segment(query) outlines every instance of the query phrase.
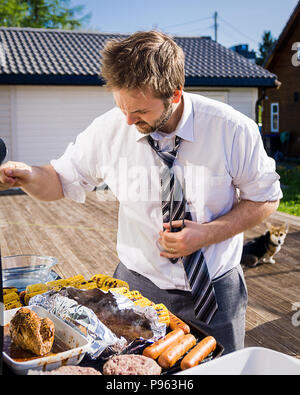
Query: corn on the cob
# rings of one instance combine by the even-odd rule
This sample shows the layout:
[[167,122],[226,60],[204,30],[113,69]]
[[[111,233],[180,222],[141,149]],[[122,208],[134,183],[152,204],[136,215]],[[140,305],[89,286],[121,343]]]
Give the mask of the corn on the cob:
[[92,281],[96,282],[98,287],[98,288],[102,288],[104,281],[108,278],[110,278],[110,276],[102,274],[97,274],[93,276],[89,279]]
[[101,287],[101,289],[106,291],[111,288],[125,287],[127,288],[129,287],[127,283],[124,281],[110,277],[109,277],[105,279]]
[[17,292],[10,292],[10,293],[3,295],[3,299],[4,303],[8,303],[14,301],[19,300],[19,294],[18,296]]
[[36,292],[47,291],[48,289],[47,285],[43,283],[39,283],[37,284],[33,284],[26,287],[26,293],[28,294]]
[[142,295],[139,291],[136,290],[130,291],[130,294],[128,296],[128,298],[132,301],[136,301],[144,297]]
[[16,292],[19,290],[16,288],[3,288],[3,295],[5,295],[9,293]]
[[47,289],[49,290],[53,290],[58,291],[62,288],[68,285],[67,280],[63,279],[59,279],[57,280],[51,281],[46,283]]
[[19,307],[22,307],[22,303],[18,300],[14,300],[14,301],[6,303],[5,303],[4,307],[5,305],[5,310],[8,310]]
[[74,284],[75,288],[82,289],[93,289],[98,288],[97,283],[93,281],[89,280],[90,281],[86,281],[79,283]]
[[130,294],[130,290],[128,288],[124,287],[118,287],[116,288],[110,288],[109,290],[114,292],[112,293],[116,293],[121,294],[125,296],[131,295]]
[[75,275],[75,276],[67,278],[66,280],[67,284],[68,285],[70,286],[77,283],[81,283],[86,281],[83,275]]
[[165,323],[168,327],[170,323],[170,321],[169,312],[167,308],[164,304],[157,304],[153,306],[156,311],[160,322]]
[[143,307],[154,305],[154,303],[147,298],[145,297],[143,297],[133,302],[134,304],[138,306]]

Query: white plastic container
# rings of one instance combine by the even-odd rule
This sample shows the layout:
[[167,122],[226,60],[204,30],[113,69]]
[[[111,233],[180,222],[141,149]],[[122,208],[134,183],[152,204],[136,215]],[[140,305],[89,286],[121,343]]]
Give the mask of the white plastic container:
[[176,374],[185,375],[300,375],[300,360],[296,358],[270,349],[259,347],[249,347],[226,355],[216,359],[178,373]]
[[[40,306],[33,305],[26,307],[37,313],[40,318],[48,317],[53,321],[55,328],[55,335],[65,344],[71,348],[66,351],[53,355],[47,357],[43,357],[23,362],[17,362],[12,359],[3,351],[3,359],[7,365],[11,367],[16,374],[23,375],[27,374],[29,369],[48,371],[58,368],[63,365],[76,365],[80,363],[85,354],[89,344],[86,338],[70,326]],[[4,325],[9,323],[19,308],[4,311]]]

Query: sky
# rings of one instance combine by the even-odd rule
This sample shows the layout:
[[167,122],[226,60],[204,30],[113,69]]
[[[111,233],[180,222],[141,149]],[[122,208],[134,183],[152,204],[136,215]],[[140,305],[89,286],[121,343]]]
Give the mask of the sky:
[[155,29],[175,36],[210,36],[215,39],[214,24],[214,15],[217,11],[217,41],[227,47],[239,44],[249,44],[249,49],[258,50],[258,43],[261,42],[262,35],[265,30],[270,30],[273,37],[278,38],[287,21],[298,1],[298,0],[205,0],[82,0],[70,0],[70,6],[84,5],[84,14],[91,12],[92,16],[89,23],[85,26],[84,30],[93,30],[108,33],[132,33],[139,30],[148,30]]

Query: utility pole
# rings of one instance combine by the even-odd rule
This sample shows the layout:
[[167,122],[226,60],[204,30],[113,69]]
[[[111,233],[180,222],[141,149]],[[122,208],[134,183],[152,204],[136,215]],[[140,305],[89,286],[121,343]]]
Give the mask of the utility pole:
[[216,11],[214,14],[214,24],[215,38],[216,43],[217,41],[217,31],[218,27],[217,20],[218,14]]

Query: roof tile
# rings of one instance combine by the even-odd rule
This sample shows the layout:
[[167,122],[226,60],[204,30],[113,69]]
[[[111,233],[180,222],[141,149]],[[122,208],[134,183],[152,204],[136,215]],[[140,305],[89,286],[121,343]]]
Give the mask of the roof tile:
[[[97,77],[99,73],[99,63],[100,57],[99,52],[107,39],[126,37],[120,34],[108,34],[91,32],[56,30],[50,29],[14,28],[0,27],[0,42],[5,50],[5,63],[0,65],[0,84],[2,75],[11,76],[17,75],[46,76],[93,76]],[[275,84],[276,76],[233,51],[208,38],[200,37],[173,37],[178,45],[182,47],[185,54],[185,68],[186,80],[192,82],[194,78],[199,82],[218,80],[220,85],[222,80],[232,80],[226,84],[233,84],[237,81],[245,80],[244,84],[255,79],[257,86],[262,85],[266,82]]]

